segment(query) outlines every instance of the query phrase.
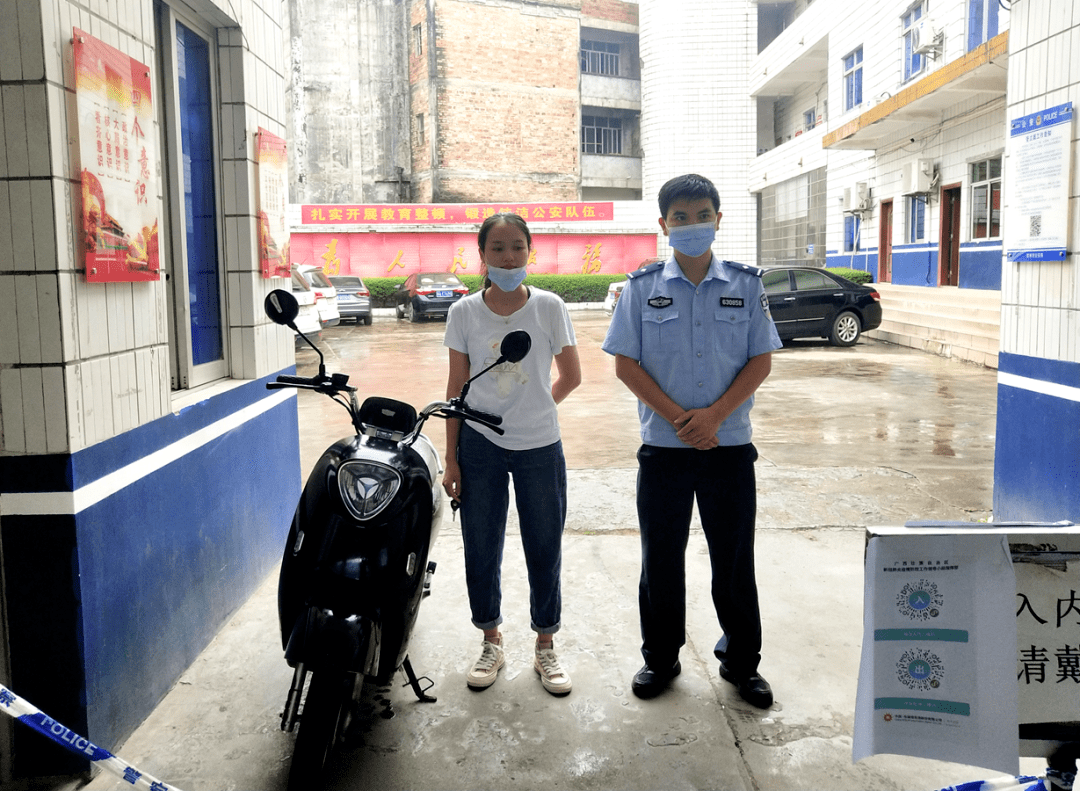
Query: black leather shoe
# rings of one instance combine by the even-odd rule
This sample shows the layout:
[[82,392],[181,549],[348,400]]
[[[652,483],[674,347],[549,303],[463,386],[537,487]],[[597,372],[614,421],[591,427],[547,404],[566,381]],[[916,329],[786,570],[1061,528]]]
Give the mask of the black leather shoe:
[[773,704],[773,696],[770,684],[760,675],[756,673],[746,676],[738,675],[728,669],[724,662],[720,662],[720,672],[722,678],[736,686],[738,693],[745,701],[758,708],[767,709]]
[[646,663],[634,677],[632,683],[632,691],[638,697],[644,699],[652,698],[660,694],[667,686],[672,679],[681,673],[681,663],[677,661],[673,667],[666,671],[661,671],[653,669]]

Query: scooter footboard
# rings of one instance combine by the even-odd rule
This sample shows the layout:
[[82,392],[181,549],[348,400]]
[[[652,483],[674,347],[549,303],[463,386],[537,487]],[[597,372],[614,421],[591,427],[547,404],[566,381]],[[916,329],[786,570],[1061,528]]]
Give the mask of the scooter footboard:
[[381,628],[377,623],[362,615],[337,616],[329,609],[311,606],[296,621],[286,646],[285,659],[292,668],[301,663],[312,672],[330,670],[355,672],[367,675],[377,675],[378,671],[381,640]]

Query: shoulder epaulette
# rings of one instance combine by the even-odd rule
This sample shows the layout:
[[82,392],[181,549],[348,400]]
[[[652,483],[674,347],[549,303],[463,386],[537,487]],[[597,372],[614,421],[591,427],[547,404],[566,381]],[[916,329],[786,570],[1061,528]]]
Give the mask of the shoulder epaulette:
[[766,270],[760,268],[745,264],[729,261],[723,261],[723,263],[733,268],[747,273],[756,277],[762,277]]
[[628,279],[633,279],[643,275],[655,272],[664,268],[666,261],[658,261],[660,262],[655,262],[643,268],[627,273]]

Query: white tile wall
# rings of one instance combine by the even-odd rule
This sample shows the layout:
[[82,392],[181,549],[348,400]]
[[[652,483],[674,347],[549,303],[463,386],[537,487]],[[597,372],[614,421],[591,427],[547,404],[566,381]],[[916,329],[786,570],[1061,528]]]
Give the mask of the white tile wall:
[[[1001,351],[1080,363],[1080,257],[1075,252],[1080,245],[1080,150],[1073,120],[1071,219],[1067,248],[1071,253],[1066,262],[1029,262],[1005,265],[1002,289]],[[1080,15],[1072,2],[1060,3],[1053,0],[1025,0],[1015,6],[1010,34],[1008,117],[1013,118],[1070,101],[1074,104],[1074,113],[1080,111],[1080,72],[1075,68],[1080,62]],[[1009,163],[1006,158],[1006,178]]]
[[[165,415],[172,409],[165,283],[91,284],[85,282],[74,218],[80,210],[78,129],[73,87],[72,28],[78,27],[146,64],[154,63],[154,16],[152,0],[2,0],[18,21],[0,30],[0,424],[0,452],[31,453],[74,451]],[[261,313],[262,299],[276,282],[261,279],[255,243],[257,186],[253,138],[259,124],[280,132],[283,128],[284,63],[279,42],[281,1],[206,0],[202,5],[207,19],[220,28],[222,121],[224,244],[233,377],[261,377],[293,362],[292,335],[278,332]],[[227,26],[241,23],[244,32]]]
[[[642,98],[643,198],[654,203],[660,186],[671,177],[694,171],[711,179],[718,187],[723,215],[714,249],[725,257],[749,263],[756,263],[756,204],[747,188],[748,166],[756,153],[756,102],[748,94],[748,65],[756,50],[756,26],[753,3],[748,0],[730,0],[721,4],[710,0],[683,0],[674,14],[669,4],[651,1],[640,4],[640,47],[642,63]],[[660,244],[660,254],[667,253],[667,245]]]

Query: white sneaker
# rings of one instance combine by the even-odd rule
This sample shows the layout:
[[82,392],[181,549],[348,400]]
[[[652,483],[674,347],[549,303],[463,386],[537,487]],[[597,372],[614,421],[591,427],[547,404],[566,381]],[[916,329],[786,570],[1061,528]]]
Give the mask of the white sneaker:
[[498,674],[498,670],[504,665],[504,654],[501,645],[484,640],[482,644],[482,652],[480,657],[469,672],[467,678],[467,685],[473,689],[485,689],[494,683]]
[[565,695],[571,692],[572,684],[570,677],[561,667],[558,659],[553,649],[536,649],[534,663],[534,668],[540,676],[543,685],[546,690],[555,695]]

